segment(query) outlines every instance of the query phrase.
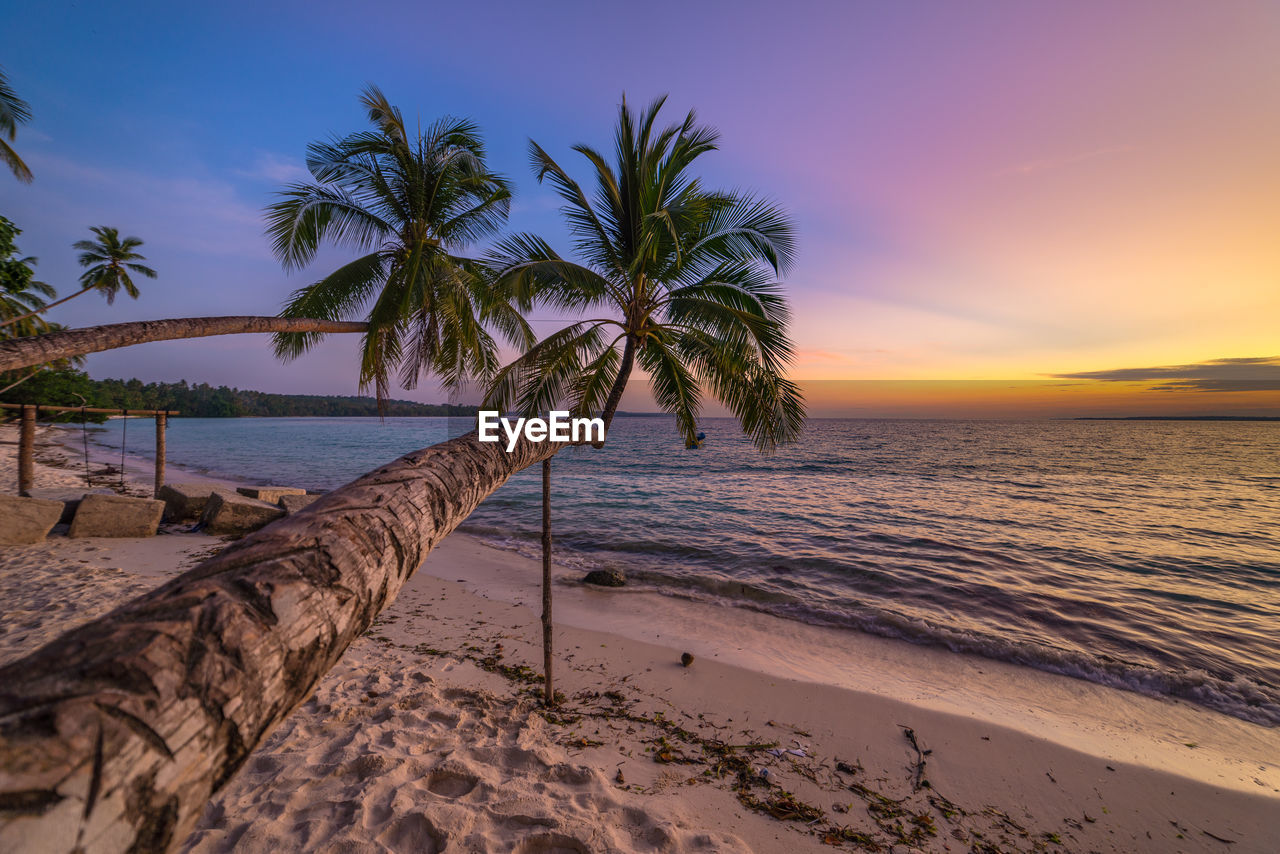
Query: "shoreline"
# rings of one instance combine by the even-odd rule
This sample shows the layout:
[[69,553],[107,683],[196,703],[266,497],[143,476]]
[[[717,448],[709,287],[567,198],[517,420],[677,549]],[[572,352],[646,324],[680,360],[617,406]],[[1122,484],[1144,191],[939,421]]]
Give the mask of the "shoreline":
[[[1232,717],[1183,700],[1150,696],[1006,662],[844,629],[822,627],[727,605],[721,606],[624,588],[594,588],[580,582],[577,572],[552,569],[557,627],[572,627],[666,648],[676,660],[683,651],[765,676],[848,691],[999,726],[1097,756],[1204,780],[1241,792],[1280,796],[1280,730]],[[541,563],[468,535],[455,533],[439,545],[420,570],[437,578],[460,583],[470,594],[506,604],[539,608]],[[465,565],[465,580],[450,568]]]
[[[571,709],[591,709],[591,696],[624,695],[629,709],[663,711],[693,733],[732,732],[731,743],[773,742],[804,757],[752,754],[751,763],[824,815],[818,823],[778,821],[749,810],[725,780],[702,780],[699,766],[653,761],[658,730],[586,713],[577,724],[551,724],[539,714],[520,675],[540,667],[538,563],[457,532],[441,543],[364,638],[355,643],[320,688],[263,746],[211,804],[186,851],[268,850],[379,840],[393,850],[430,850],[431,839],[470,841],[480,850],[509,850],[515,839],[549,838],[566,851],[831,851],[813,828],[841,827],[883,846],[895,844],[893,824],[877,820],[872,796],[890,799],[904,815],[927,816],[937,834],[918,837],[909,847],[941,851],[958,841],[997,840],[1004,850],[1267,851],[1280,833],[1280,733],[1180,701],[1157,699],[988,659],[644,592],[587,588],[562,569],[556,580],[556,669]],[[33,565],[48,571],[44,595],[86,596],[102,608],[171,575],[220,541],[184,534],[106,544],[113,572],[80,574],[70,592],[59,569],[107,557],[80,551],[88,542],[53,536],[43,547],[9,547],[0,552],[0,573],[28,585]],[[913,752],[902,727],[910,727],[925,751],[931,791],[912,787]],[[392,779],[398,791],[418,787],[432,810],[381,791]],[[313,814],[318,803],[351,819],[326,823]],[[961,811],[950,816],[927,799],[934,792]],[[149,487],[150,464],[137,460],[134,475]],[[533,824],[514,819],[503,805],[516,802]],[[39,462],[36,483],[51,473],[79,477]],[[602,815],[635,830],[602,831]],[[385,775],[360,770],[371,763],[394,769]],[[678,664],[684,650],[696,656],[689,669]],[[497,673],[480,665],[497,657]]]
[[[1219,784],[1244,792],[1280,795],[1280,727],[1268,727],[1176,697],[1148,694],[1012,662],[852,629],[792,620],[760,610],[642,590],[593,588],[580,583],[581,567],[557,566],[552,560],[558,625],[605,632],[634,640],[688,651],[767,675],[877,695],[947,713],[970,717],[1046,738],[1062,746],[1199,778],[1213,777]],[[432,560],[439,550],[468,555],[468,589],[471,593],[511,604],[539,602],[541,565],[513,543],[501,543],[459,530],[443,542],[421,568],[439,578],[449,578],[444,559]],[[184,468],[180,462],[168,461],[171,479],[233,488],[248,482]],[[149,489],[155,461],[135,452],[125,455],[126,480]],[[119,464],[108,446],[90,439],[90,467]],[[53,440],[71,453],[81,452],[66,441],[68,428],[51,426]],[[705,638],[739,636],[733,644],[718,644]],[[624,607],[601,609],[617,597]]]

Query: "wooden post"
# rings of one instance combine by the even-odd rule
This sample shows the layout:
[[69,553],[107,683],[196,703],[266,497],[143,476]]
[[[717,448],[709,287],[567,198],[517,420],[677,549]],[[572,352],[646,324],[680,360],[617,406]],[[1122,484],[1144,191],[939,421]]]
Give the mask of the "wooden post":
[[21,496],[28,496],[33,485],[34,473],[34,459],[35,427],[37,410],[35,406],[23,405],[21,410],[18,467],[18,491]]
[[541,618],[543,634],[544,672],[544,700],[547,708],[555,705],[552,671],[553,626],[552,615],[551,560],[550,476],[551,472],[551,460],[547,459],[542,462],[542,557],[543,567],[542,590],[542,614]]
[[167,411],[157,411],[155,415],[156,442],[155,451],[155,469],[154,496],[158,498],[165,481],[165,466]]

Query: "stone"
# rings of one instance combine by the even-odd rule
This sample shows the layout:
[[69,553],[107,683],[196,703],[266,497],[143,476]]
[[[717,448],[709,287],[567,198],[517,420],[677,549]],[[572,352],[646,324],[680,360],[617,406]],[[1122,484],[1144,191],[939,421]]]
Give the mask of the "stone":
[[626,579],[624,574],[621,570],[611,568],[607,569],[600,569],[589,571],[583,579],[584,583],[600,586],[613,587],[620,587],[626,585]]
[[155,535],[165,508],[165,502],[157,499],[137,498],[117,495],[87,494],[80,501],[67,535],[74,538],[95,537],[121,538],[126,537],[149,537]]
[[159,491],[157,498],[165,502],[165,519],[171,521],[196,521],[200,518],[211,495],[217,492],[227,492],[231,490],[205,484],[185,483],[166,483]]
[[277,503],[283,495],[306,495],[306,490],[298,488],[265,486],[263,487],[237,487],[236,491],[241,495],[273,504]]
[[11,545],[42,543],[51,529],[58,523],[63,511],[63,502],[31,497],[0,495],[0,544]]
[[74,516],[82,497],[87,494],[95,494],[112,495],[117,494],[113,490],[105,489],[94,489],[86,492],[83,488],[67,487],[29,489],[29,497],[61,502],[63,505],[63,509],[59,524],[70,524]]
[[285,515],[285,511],[279,506],[235,493],[225,492],[216,492],[210,495],[199,523],[207,533],[217,535],[243,535],[256,530]]
[[301,495],[287,494],[280,496],[277,504],[285,511],[286,515],[292,515],[305,508],[320,498],[320,495],[305,494]]
[[688,652],[684,652],[681,656],[681,662],[682,666],[688,668],[692,664],[694,660],[694,656]]

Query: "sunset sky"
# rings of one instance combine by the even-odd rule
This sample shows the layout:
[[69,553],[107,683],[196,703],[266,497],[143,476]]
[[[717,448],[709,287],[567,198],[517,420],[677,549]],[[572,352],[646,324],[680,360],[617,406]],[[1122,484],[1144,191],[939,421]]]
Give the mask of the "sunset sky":
[[[39,258],[38,276],[67,293],[78,275],[70,245],[100,223],[140,236],[160,280],[141,283],[143,298],[108,306],[94,294],[57,309],[53,318],[74,325],[182,315],[276,313],[286,295],[349,256],[330,250],[305,273],[285,276],[269,252],[259,212],[280,184],[306,177],[301,162],[308,141],[364,127],[356,96],[368,81],[379,84],[408,117],[470,116],[483,127],[495,167],[516,181],[511,228],[538,232],[569,252],[552,193],[534,182],[524,156],[529,136],[583,175],[568,146],[581,141],[607,148],[619,94],[641,102],[667,92],[671,120],[691,106],[723,133],[722,151],[701,160],[709,183],[755,190],[786,205],[798,224],[801,259],[788,278],[800,354],[792,375],[803,380],[877,380],[881,385],[822,386],[820,413],[901,414],[891,381],[1030,381],[1044,412],[1280,412],[1280,102],[1280,4],[1267,2],[941,3],[373,3],[80,4],[7,2],[3,67],[36,116],[14,143],[37,177],[29,187],[0,174],[0,211],[24,229],[20,249]],[[299,363],[278,365],[264,340],[240,337],[150,345],[91,357],[91,375],[198,381],[283,392],[355,393],[355,341],[333,341]],[[915,414],[969,411],[927,382],[894,385],[933,403]],[[403,396],[438,400],[433,387]]]

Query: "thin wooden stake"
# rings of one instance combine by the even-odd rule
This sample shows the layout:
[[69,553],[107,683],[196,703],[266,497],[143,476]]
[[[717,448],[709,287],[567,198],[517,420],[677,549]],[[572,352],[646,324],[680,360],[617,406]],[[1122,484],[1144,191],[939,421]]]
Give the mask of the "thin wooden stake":
[[167,412],[157,412],[155,416],[156,441],[155,450],[155,468],[154,497],[159,497],[159,493],[165,482],[166,429],[167,421]]
[[543,567],[542,590],[542,619],[545,685],[544,690],[544,699],[547,707],[555,705],[552,675],[552,659],[553,637],[551,575],[551,536],[550,491],[551,462],[548,458],[542,462],[542,551]]

